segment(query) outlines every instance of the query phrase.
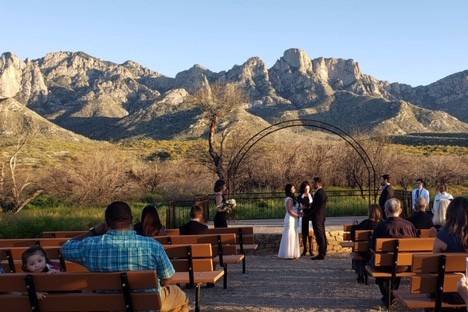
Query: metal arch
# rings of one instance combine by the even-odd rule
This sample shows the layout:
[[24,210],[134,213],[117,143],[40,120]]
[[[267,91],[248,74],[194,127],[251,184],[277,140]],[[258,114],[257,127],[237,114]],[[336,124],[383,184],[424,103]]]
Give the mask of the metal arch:
[[309,119],[294,119],[276,123],[260,131],[246,141],[241,147],[235,155],[228,169],[228,178],[230,183],[233,182],[239,167],[245,157],[252,148],[260,141],[267,136],[275,132],[288,128],[301,126],[304,127],[311,127],[326,131],[339,136],[343,140],[350,145],[362,160],[366,168],[368,176],[369,206],[372,202],[372,197],[375,201],[377,192],[376,183],[376,175],[375,168],[368,154],[359,142],[346,132],[343,130],[331,124],[321,121]]

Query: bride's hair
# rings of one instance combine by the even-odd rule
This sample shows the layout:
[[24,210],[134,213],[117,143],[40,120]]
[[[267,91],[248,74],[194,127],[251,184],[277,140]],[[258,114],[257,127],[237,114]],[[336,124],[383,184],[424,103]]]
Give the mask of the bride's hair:
[[299,189],[300,194],[304,194],[305,192],[306,187],[309,186],[309,189],[311,189],[310,183],[307,181],[303,181],[300,186],[300,191]]
[[296,203],[296,198],[293,192],[292,191],[293,185],[291,184],[286,184],[285,189],[285,193],[286,197],[290,197],[292,198],[294,203]]

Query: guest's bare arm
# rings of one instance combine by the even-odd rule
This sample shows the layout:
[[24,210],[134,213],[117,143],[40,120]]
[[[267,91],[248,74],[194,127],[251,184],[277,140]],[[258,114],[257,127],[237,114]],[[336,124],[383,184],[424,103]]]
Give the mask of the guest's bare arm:
[[434,246],[433,251],[434,253],[438,253],[445,252],[447,249],[447,244],[440,240],[441,239],[436,238],[434,242]]

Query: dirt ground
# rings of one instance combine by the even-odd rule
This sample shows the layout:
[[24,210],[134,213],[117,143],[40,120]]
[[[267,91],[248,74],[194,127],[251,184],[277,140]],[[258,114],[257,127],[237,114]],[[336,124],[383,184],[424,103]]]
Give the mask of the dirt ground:
[[[351,265],[349,255],[336,255],[328,257],[323,261],[312,261],[309,256],[296,260],[284,260],[272,255],[247,256],[247,274],[242,274],[240,265],[229,266],[228,290],[223,290],[222,281],[213,288],[202,288],[201,311],[386,311],[380,305],[380,293],[373,279],[369,279],[369,285],[357,284],[354,272],[350,269]],[[188,291],[193,303],[193,291]],[[398,306],[394,307],[400,311],[405,310]],[[403,282],[402,288],[408,287]]]

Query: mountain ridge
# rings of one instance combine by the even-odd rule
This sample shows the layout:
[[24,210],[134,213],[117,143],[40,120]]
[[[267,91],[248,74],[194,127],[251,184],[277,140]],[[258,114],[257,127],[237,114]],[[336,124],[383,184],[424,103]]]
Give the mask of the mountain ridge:
[[21,60],[9,51],[0,55],[0,98],[14,98],[53,123],[91,138],[98,139],[125,138],[140,135],[157,138],[186,137],[196,137],[204,134],[201,109],[183,101],[200,88],[215,83],[233,83],[241,87],[250,98],[241,115],[231,116],[232,121],[240,121],[239,116],[252,121],[252,127],[260,127],[265,121],[275,122],[288,115],[294,115],[326,120],[348,130],[390,135],[414,132],[468,132],[468,70],[455,73],[426,86],[413,87],[395,82],[382,81],[362,72],[357,61],[350,59],[317,57],[313,59],[302,49],[288,49],[270,68],[260,57],[251,57],[241,64],[220,72],[214,72],[200,65],[195,65],[170,77],[129,60],[119,64],[100,59],[83,52],[51,52],[41,58]]

